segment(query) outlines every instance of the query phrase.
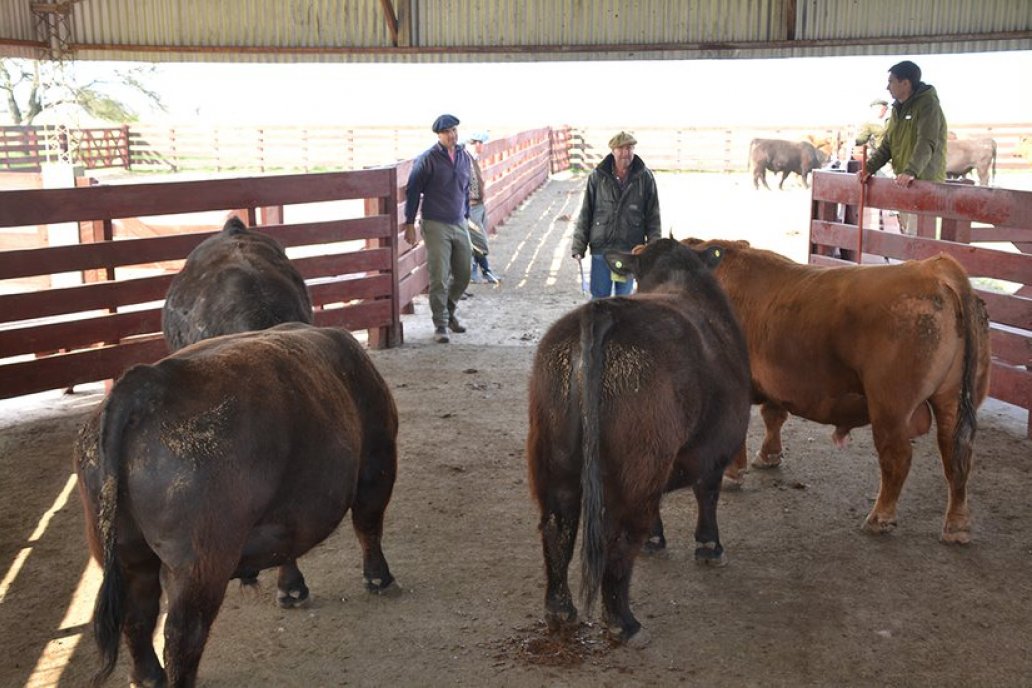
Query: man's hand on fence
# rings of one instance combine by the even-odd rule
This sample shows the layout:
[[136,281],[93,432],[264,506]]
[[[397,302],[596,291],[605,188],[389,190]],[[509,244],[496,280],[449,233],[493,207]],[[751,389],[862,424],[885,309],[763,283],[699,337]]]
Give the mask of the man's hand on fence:
[[415,224],[406,223],[402,225],[404,233],[405,240],[409,245],[414,246],[419,242],[419,234]]

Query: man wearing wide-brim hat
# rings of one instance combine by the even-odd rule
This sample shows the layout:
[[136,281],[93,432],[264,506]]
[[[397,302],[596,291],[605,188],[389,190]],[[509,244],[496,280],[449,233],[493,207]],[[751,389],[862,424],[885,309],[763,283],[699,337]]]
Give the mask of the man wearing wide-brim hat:
[[415,223],[417,211],[421,208],[421,230],[426,244],[429,281],[429,300],[435,332],[433,337],[437,343],[449,343],[449,332],[464,333],[466,329],[456,316],[456,308],[469,283],[471,270],[472,252],[467,226],[469,217],[469,190],[472,162],[469,154],[458,142],[458,117],[444,113],[433,122],[432,129],[439,141],[415,159],[407,184],[404,229],[405,241],[414,246],[420,239]]
[[609,250],[629,251],[638,245],[658,240],[662,234],[658,194],[654,175],[634,152],[637,141],[630,132],[620,131],[609,140],[611,152],[589,175],[573,238],[572,255],[579,262],[589,246],[591,251],[590,291],[593,299],[629,294],[633,289],[633,281],[614,277],[604,259],[604,251]]

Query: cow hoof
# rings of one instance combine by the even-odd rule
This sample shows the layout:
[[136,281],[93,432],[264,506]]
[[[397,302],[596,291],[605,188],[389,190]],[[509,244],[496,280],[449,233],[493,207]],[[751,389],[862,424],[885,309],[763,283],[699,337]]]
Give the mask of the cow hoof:
[[703,566],[720,567],[726,566],[728,562],[726,555],[722,547],[713,542],[709,542],[697,547],[694,553],[696,564]]
[[948,544],[956,544],[965,545],[971,543],[971,535],[968,526],[946,526],[943,530],[941,538],[942,542]]
[[389,575],[385,578],[375,578],[371,579],[367,578],[363,579],[367,591],[379,595],[390,595],[400,587],[396,585],[394,577]]
[[744,488],[745,480],[745,471],[743,471],[734,475],[728,474],[724,474],[722,482],[722,489],[727,490],[732,490],[736,491]]
[[546,609],[545,618],[546,624],[550,632],[559,633],[569,631],[577,626],[578,618],[577,610],[572,605],[568,605],[556,610]]
[[615,642],[636,648],[641,648],[648,644],[650,637],[644,630],[639,622],[631,616],[629,622],[622,624],[616,617],[606,621],[606,627],[611,637]]
[[895,529],[897,524],[895,519],[889,520],[882,520],[877,518],[872,515],[867,518],[862,526],[862,530],[870,534],[879,535],[888,533]]
[[783,457],[783,452],[778,452],[780,453],[765,455],[759,452],[756,456],[751,465],[756,468],[763,469],[767,469],[777,467],[782,463]]
[[642,548],[644,554],[657,554],[666,550],[666,544],[665,537],[661,536],[651,536],[644,541]]
[[277,603],[281,608],[288,609],[301,607],[306,605],[309,600],[309,589],[303,585],[300,588],[287,591],[281,590],[277,590]]
[[648,646],[651,640],[651,636],[644,628],[640,628],[638,631],[624,641],[623,641],[626,646],[633,649],[642,649]]

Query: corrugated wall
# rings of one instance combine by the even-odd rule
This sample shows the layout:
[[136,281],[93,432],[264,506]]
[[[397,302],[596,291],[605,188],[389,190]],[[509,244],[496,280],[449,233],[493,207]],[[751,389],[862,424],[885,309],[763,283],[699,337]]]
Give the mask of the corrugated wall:
[[[904,53],[917,54],[1032,49],[1032,3],[1028,0],[713,0],[393,0],[400,20],[398,47],[393,46],[380,0],[86,0],[73,4],[72,31],[78,59],[185,61],[322,61],[441,62],[624,59],[755,58]],[[9,55],[25,48],[17,42],[38,38],[30,0],[5,0],[0,3],[0,54]],[[794,6],[795,42],[789,42],[787,12]],[[945,40],[968,35],[972,40]]]

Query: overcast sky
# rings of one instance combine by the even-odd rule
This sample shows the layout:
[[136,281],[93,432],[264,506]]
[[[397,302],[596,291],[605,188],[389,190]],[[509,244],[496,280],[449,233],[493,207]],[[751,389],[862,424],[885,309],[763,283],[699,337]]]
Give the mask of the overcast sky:
[[557,124],[598,124],[628,127],[655,125],[792,124],[850,124],[866,116],[869,101],[886,95],[887,68],[899,60],[911,58],[923,69],[925,81],[936,86],[948,120],[955,123],[1032,122],[1032,51],[952,55],[835,57],[762,60],[625,61],[480,64],[161,64],[156,85],[170,110],[161,121],[236,123],[330,123],[408,125],[430,124],[439,113],[452,112],[471,128],[505,125],[523,128]]

